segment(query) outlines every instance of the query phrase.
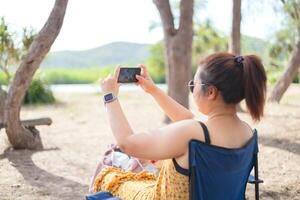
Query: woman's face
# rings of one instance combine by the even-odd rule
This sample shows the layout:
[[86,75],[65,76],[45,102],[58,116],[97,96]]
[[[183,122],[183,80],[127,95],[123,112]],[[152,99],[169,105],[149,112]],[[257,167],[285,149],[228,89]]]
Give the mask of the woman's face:
[[[199,111],[204,114],[207,115],[208,115],[215,106],[221,104],[219,103],[224,103],[217,88],[215,86],[208,84],[210,85],[205,85],[205,91],[203,90],[203,86],[201,80],[200,81],[200,76],[202,69],[203,68],[199,67],[194,77],[194,82],[195,86],[194,88],[193,95],[194,99]],[[206,84],[208,83],[203,83]]]
[[207,114],[208,112],[207,105],[208,101],[204,92],[202,88],[200,77],[201,69],[201,67],[200,66],[195,74],[193,81],[194,80],[195,87],[194,85],[193,97],[195,102],[197,106],[199,111],[204,114]]

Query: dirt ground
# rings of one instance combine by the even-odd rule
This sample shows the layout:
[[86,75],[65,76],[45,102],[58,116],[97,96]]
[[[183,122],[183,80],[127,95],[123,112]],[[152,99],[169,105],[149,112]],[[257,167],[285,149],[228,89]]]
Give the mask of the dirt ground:
[[[47,106],[23,107],[22,112],[22,119],[42,117],[51,117],[54,121],[50,127],[39,127],[45,150],[39,151],[20,150],[16,151],[9,149],[5,132],[1,129],[0,136],[0,200],[16,199],[29,200],[41,199],[46,200],[51,199],[84,199],[88,189],[90,178],[101,155],[107,144],[114,142],[100,94],[56,93],[55,95],[59,103]],[[293,85],[287,92],[281,104],[267,104],[264,118],[259,124],[253,124],[249,116],[245,113],[239,113],[241,117],[258,129],[260,148],[259,159],[260,177],[265,181],[261,186],[261,199],[300,199],[300,86]],[[131,125],[136,132],[148,131],[163,125],[163,113],[151,96],[140,91],[136,92],[123,92],[120,88],[120,101]],[[248,199],[253,199],[254,191],[253,186],[248,186],[247,191]],[[198,113],[190,95],[191,109],[199,118],[203,117]]]

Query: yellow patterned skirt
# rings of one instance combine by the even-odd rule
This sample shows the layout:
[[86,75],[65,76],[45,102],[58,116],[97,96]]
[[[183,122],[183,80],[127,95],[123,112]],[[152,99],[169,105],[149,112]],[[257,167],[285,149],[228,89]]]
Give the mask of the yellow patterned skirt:
[[155,177],[152,173],[144,171],[138,173],[134,173],[130,171],[126,172],[119,168],[113,167],[107,167],[101,170],[97,176],[94,183],[93,188],[94,192],[102,191],[106,191],[110,192],[115,196],[120,198],[123,200],[187,200],[189,196],[188,181],[188,176],[186,176],[177,172],[173,163],[172,158],[168,160],[164,160],[158,177]]

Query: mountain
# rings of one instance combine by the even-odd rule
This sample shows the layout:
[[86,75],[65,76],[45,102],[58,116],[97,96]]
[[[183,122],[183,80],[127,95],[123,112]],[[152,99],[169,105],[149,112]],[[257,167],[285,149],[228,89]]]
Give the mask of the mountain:
[[[140,63],[144,63],[150,55],[149,50],[151,44],[142,44],[126,42],[116,42],[101,46],[97,48],[87,50],[79,51],[64,51],[50,52],[40,66],[43,68],[58,67],[63,68],[90,67],[94,67],[113,66],[118,64],[125,65],[136,65]],[[266,61],[268,58],[268,49],[269,43],[261,39],[244,35],[242,37],[242,50],[243,54],[254,53],[259,55]]]
[[79,51],[64,51],[50,52],[40,66],[44,68],[55,67],[67,67],[65,68],[74,67],[91,67],[100,66],[100,67],[119,64],[130,65],[136,65],[143,62],[148,58],[149,54],[149,44],[142,44],[126,42],[116,42],[101,46],[97,48],[87,50]]

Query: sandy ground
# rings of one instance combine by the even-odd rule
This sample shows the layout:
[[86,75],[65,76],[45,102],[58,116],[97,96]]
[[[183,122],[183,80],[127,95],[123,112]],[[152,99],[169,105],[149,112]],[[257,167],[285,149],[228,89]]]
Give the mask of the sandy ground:
[[[5,132],[1,129],[0,136],[0,200],[17,199],[27,200],[41,199],[45,200],[52,199],[83,199],[87,191],[89,182],[101,154],[108,144],[114,142],[100,94],[71,94],[55,93],[56,97],[60,102],[54,105],[47,106],[25,107],[22,111],[22,118],[51,117],[54,123],[49,127],[39,127],[44,146],[44,151],[34,151],[24,150],[14,151],[9,148]],[[259,130],[260,152],[259,156],[260,176],[265,182],[261,186],[261,199],[300,199],[300,86],[293,85],[288,91],[283,100],[281,105],[273,104],[267,104],[265,117],[259,124],[253,124],[247,114],[241,113],[241,117]],[[163,125],[163,113],[151,96],[142,92],[123,92],[121,87],[120,100],[130,123],[136,132],[148,131]],[[253,199],[254,191],[253,186],[248,186],[247,195],[249,199]],[[191,98],[191,109],[197,116],[202,117],[198,113]]]

